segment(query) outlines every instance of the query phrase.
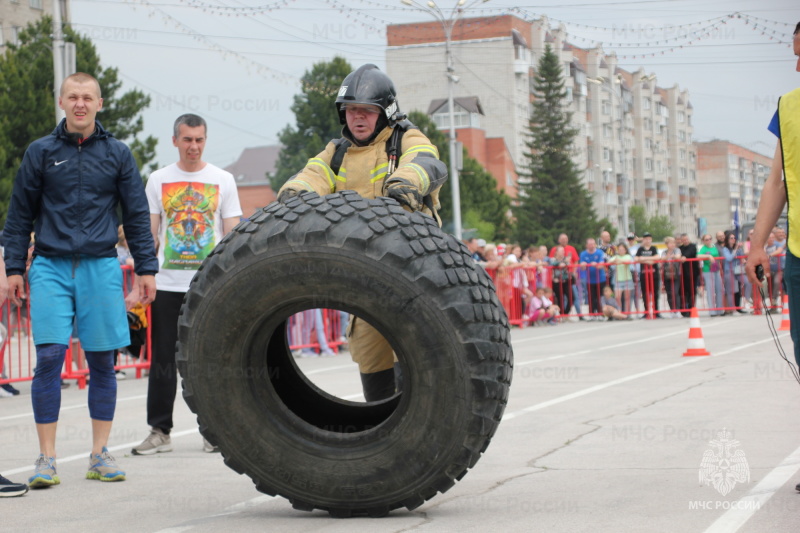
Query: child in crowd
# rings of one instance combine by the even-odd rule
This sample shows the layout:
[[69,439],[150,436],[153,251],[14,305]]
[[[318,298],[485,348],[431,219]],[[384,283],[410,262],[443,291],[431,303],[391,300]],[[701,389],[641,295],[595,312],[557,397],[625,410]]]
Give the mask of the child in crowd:
[[620,311],[620,306],[616,298],[613,290],[607,285],[603,290],[603,294],[601,298],[601,307],[603,315],[609,319],[624,320],[632,320],[631,315],[627,316]]
[[525,312],[522,324],[524,328],[530,323],[542,322],[546,321],[553,326],[557,324],[556,318],[560,312],[559,308],[553,304],[551,300],[546,296],[547,289],[543,287],[538,287],[534,295],[530,300]]

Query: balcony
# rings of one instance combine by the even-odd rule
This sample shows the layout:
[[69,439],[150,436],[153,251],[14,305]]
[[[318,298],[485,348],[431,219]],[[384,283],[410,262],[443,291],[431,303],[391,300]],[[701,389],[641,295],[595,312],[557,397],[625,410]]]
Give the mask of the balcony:
[[655,180],[649,179],[645,179],[644,194],[645,198],[656,198],[656,191]]
[[657,184],[657,198],[660,200],[664,200],[668,199],[669,195],[669,184],[664,181],[657,181],[656,186]]

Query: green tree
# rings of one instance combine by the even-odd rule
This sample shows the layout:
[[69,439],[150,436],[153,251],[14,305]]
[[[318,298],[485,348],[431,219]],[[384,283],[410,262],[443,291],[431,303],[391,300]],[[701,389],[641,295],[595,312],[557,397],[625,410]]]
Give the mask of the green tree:
[[566,91],[562,75],[563,65],[548,45],[539,63],[534,81],[535,102],[529,123],[523,169],[520,173],[518,203],[512,208],[516,221],[515,239],[522,244],[533,243],[555,243],[560,232],[568,234],[572,242],[580,243],[589,237],[596,237],[602,227],[612,227],[608,220],[597,220],[590,193],[582,184],[580,171],[571,157],[575,138],[578,132],[571,125],[572,113],[565,111]]
[[276,192],[292,176],[304,168],[308,160],[321,152],[330,140],[341,137],[342,126],[334,105],[337,93],[343,79],[355,69],[343,58],[338,56],[330,61],[322,61],[315,64],[303,75],[301,93],[294,96],[294,101],[291,108],[295,116],[295,125],[288,125],[279,133],[278,138],[283,147],[279,155],[275,170],[269,177],[272,188]]
[[651,217],[647,217],[643,206],[631,206],[629,209],[629,217],[631,228],[639,236],[646,232],[650,233],[655,241],[661,241],[666,237],[674,234],[675,229],[671,222],[669,217],[665,215],[655,215]]
[[[497,181],[477,160],[468,156],[465,150],[462,155],[463,167],[459,174],[462,217],[462,226],[476,230],[477,236],[489,240],[507,237],[510,232],[510,224],[508,218],[511,198],[503,192],[497,190]],[[408,119],[417,126],[439,150],[440,159],[449,165],[449,142],[444,133],[438,129],[430,117],[420,111],[411,111]],[[452,195],[451,182],[448,178],[439,194],[442,207],[439,213],[445,224],[452,220]]]
[[[9,44],[5,53],[0,59],[0,107],[6,111],[0,115],[0,225],[4,225],[14,178],[26,149],[31,142],[47,134],[54,129],[55,102],[53,96],[54,79],[52,57],[52,20],[48,17],[43,17],[20,32],[18,45]],[[117,138],[129,145],[143,173],[154,168],[156,138],[151,136],[144,139],[137,137],[143,130],[141,111],[149,105],[150,97],[139,91],[133,90],[117,96],[121,86],[116,68],[103,68],[95,48],[89,39],[80,36],[70,28],[65,27],[65,40],[76,44],[76,71],[89,73],[99,79],[105,106],[98,114],[98,120]]]

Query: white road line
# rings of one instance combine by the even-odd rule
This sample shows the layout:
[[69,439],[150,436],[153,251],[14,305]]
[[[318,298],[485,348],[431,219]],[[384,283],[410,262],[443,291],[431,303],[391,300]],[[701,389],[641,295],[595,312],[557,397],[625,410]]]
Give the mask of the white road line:
[[[15,415],[11,415],[3,417],[0,417],[0,422],[8,420],[34,416],[32,410],[31,411]],[[118,403],[128,401],[142,399],[146,399],[147,395],[135,395],[137,396],[132,396],[117,398],[116,402]],[[83,408],[88,408],[88,403],[82,403],[63,407],[61,407],[60,412],[62,411],[78,409]]]
[[[79,460],[88,460],[88,453],[84,454],[79,454],[61,458],[57,458],[57,464],[62,464]],[[141,440],[109,447],[109,452],[115,452],[120,450],[129,449],[141,443]],[[179,438],[188,435],[199,433],[198,427],[193,429],[185,430],[177,432],[173,431],[169,434],[171,438]],[[33,465],[29,465],[24,467],[21,467],[3,472],[3,475],[11,475],[31,471],[34,469]]]
[[770,472],[745,496],[740,499],[708,528],[704,533],[733,533],[737,531],[793,476],[800,470],[800,449],[799,447],[783,460],[781,464]]
[[155,533],[181,533],[192,530],[197,525],[208,520],[237,513],[262,504],[275,498],[274,496],[262,495],[251,499],[237,503],[226,508],[219,513],[214,514],[199,518],[193,519],[190,523],[160,530]]
[[[603,351],[641,343],[648,343],[655,340],[681,334],[686,334],[687,332],[683,327],[680,330],[664,334],[616,344],[612,345],[606,345],[591,349],[555,356],[520,362],[514,364],[515,367],[522,366],[539,362],[547,361],[566,358],[574,356]],[[721,322],[714,325],[721,325]],[[705,327],[714,327],[712,325]]]
[[[683,361],[620,378],[603,383],[543,402],[529,406],[519,410],[504,414],[501,420],[509,420],[531,412],[536,411],[596,392],[619,384],[624,383],[682,366],[703,360],[709,357],[714,357],[724,355],[745,349],[760,344],[767,342],[774,342],[771,336],[762,340],[738,346],[728,350],[707,356],[700,356],[690,357]],[[788,336],[789,334],[779,335],[779,338]]]

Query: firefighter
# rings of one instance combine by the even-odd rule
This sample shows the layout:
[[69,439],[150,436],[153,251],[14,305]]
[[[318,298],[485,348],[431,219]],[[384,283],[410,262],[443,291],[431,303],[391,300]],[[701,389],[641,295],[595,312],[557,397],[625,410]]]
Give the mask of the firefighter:
[[[393,81],[373,64],[367,64],[350,73],[341,84],[335,104],[343,129],[341,138],[329,142],[324,151],[308,161],[304,169],[289,179],[278,192],[278,201],[284,202],[304,191],[314,191],[321,196],[343,190],[354,190],[367,199],[383,196],[392,198],[409,211],[420,211],[437,219],[438,193],[447,178],[447,168],[439,159],[438,150],[420,130],[407,120],[399,108]],[[364,394],[367,401],[377,401],[393,396],[396,388],[394,365],[396,358],[390,345],[376,329],[362,319],[354,317],[350,320],[347,334],[351,356],[359,366]]]

